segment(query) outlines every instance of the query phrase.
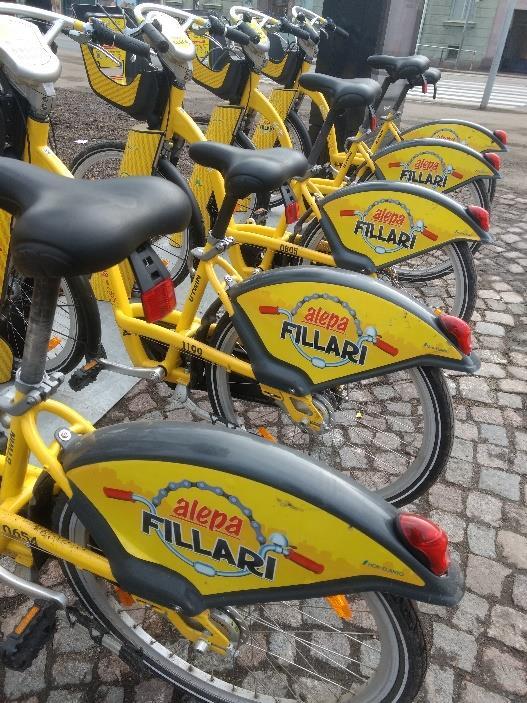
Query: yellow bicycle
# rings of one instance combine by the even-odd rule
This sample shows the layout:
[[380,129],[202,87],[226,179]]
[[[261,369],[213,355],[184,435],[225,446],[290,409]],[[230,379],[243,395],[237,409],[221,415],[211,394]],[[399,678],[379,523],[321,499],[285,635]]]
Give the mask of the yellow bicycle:
[[[486,214],[476,208],[464,209],[446,197],[421,188],[393,183],[369,183],[338,191],[324,199],[311,178],[291,183],[286,195],[290,208],[305,212],[293,233],[288,229],[287,212],[274,227],[263,225],[258,218],[230,226],[229,234],[243,247],[234,246],[228,254],[237,273],[245,277],[253,273],[255,265],[265,270],[292,259],[375,273],[394,282],[428,304],[470,320],[476,297],[476,271],[466,242],[489,241],[488,224],[480,218]],[[166,51],[158,53],[163,64],[163,75],[149,69],[127,86],[119,86],[101,71],[91,50],[83,46],[83,56],[90,85],[97,94],[129,114],[145,118],[127,98],[132,87],[139,93],[140,80],[156,84],[148,105],[157,111],[149,116],[149,130],[131,130],[126,148],[119,142],[103,142],[90,145],[78,154],[71,167],[75,177],[89,178],[100,174],[149,175],[157,172],[185,187],[194,204],[194,213],[189,231],[171,239],[162,256],[171,263],[176,256],[180,266],[171,268],[176,285],[187,276],[190,250],[202,244],[215,219],[224,194],[221,177],[197,165],[190,174],[187,145],[207,139],[229,143],[238,140],[240,121],[257,94],[258,73],[242,73],[232,64],[238,83],[241,74],[245,83],[240,105],[218,106],[214,111],[205,136],[183,107],[185,82],[190,78],[188,50],[181,32],[198,22],[197,31],[214,31],[215,27],[184,11],[157,5],[140,5],[135,10],[138,21],[142,21],[142,13],[159,23],[168,38],[174,32],[178,42],[168,59]],[[220,24],[217,31],[234,33],[245,48],[255,46],[243,32]],[[439,278],[431,271],[429,262],[448,262],[451,271]],[[237,205],[236,219],[246,220],[250,203],[247,199]],[[199,75],[210,83],[217,72],[201,67]],[[190,189],[181,175],[173,166],[189,171]],[[357,98],[365,108],[359,84]],[[158,43],[169,43],[162,33]],[[258,101],[264,104],[266,99],[259,93]],[[223,80],[233,85],[228,75]]]
[[[12,159],[0,158],[0,204],[16,217],[11,244],[14,266],[35,281],[27,340],[12,402],[0,401],[0,411],[10,419],[7,453],[0,455],[0,553],[16,561],[16,573],[0,566],[0,581],[35,600],[0,647],[2,665],[19,671],[28,667],[53,633],[57,610],[65,608],[69,619],[84,624],[98,643],[108,647],[141,674],[146,670],[209,703],[241,703],[251,698],[294,701],[305,695],[321,703],[344,693],[349,700],[412,701],[426,673],[426,644],[412,598],[441,605],[456,605],[462,596],[459,569],[449,563],[448,538],[442,529],[420,516],[400,512],[345,478],[265,440],[225,429],[152,422],[129,423],[98,430],[71,408],[50,398],[61,382],[60,374],[45,375],[46,356],[62,275],[85,275],[109,266],[110,271],[151,235],[169,235],[174,227],[183,228],[190,218],[190,204],[181,191],[159,178],[135,178],[89,183],[61,177]],[[59,560],[74,595],[73,603],[64,592],[39,585],[35,574],[49,557]],[[51,413],[64,422],[48,444],[39,433],[37,422],[41,413]],[[336,630],[346,643],[336,653],[327,635]],[[31,452],[43,468],[27,463]],[[144,198],[156,207],[142,208]]]
[[[37,27],[15,17],[0,14],[0,119],[3,125],[0,153],[13,158],[40,166],[52,172],[64,175],[71,175],[64,164],[57,158],[48,145],[49,123],[48,119],[54,96],[53,84],[60,74],[60,63],[49,46],[55,35],[52,31],[43,37]],[[49,341],[47,370],[67,372],[76,366],[83,357],[93,358],[100,352],[100,326],[96,302],[87,278],[67,276],[62,283],[51,337]],[[33,284],[31,280],[20,275],[12,266],[10,251],[11,216],[6,211],[0,211],[0,384],[10,381],[20,362],[25,346],[26,329]],[[40,85],[37,79],[34,67],[27,55],[29,47],[40,56]]]

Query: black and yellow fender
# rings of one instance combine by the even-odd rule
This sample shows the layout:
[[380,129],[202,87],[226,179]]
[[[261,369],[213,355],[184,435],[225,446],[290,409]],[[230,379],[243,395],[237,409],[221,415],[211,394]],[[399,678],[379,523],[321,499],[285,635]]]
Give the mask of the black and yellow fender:
[[245,280],[229,291],[234,310],[233,323],[247,352],[258,382],[298,396],[303,396],[334,385],[336,381],[343,383],[359,380],[414,366],[432,366],[472,373],[479,369],[479,360],[476,354],[465,355],[442,327],[440,317],[414,300],[388,285],[370,277],[333,268],[306,266],[269,271]]
[[477,151],[467,146],[442,139],[418,139],[416,140],[398,142],[380,150],[371,156],[375,169],[375,177],[381,180],[398,181],[420,185],[441,192],[447,193],[461,186],[479,179],[497,179],[501,176],[491,162]]
[[399,134],[404,141],[427,138],[438,139],[444,139],[465,145],[479,152],[508,152],[508,146],[501,140],[506,138],[506,133],[499,130],[493,132],[481,125],[469,121],[444,119],[435,121],[426,122],[415,127],[403,131]]
[[420,556],[406,543],[398,527],[396,509],[352,481],[304,457],[241,431],[231,431],[209,426],[189,426],[184,424],[139,422],[105,428],[93,434],[74,439],[64,449],[62,458],[73,492],[70,505],[109,562],[116,581],[124,591],[167,607],[181,607],[186,614],[197,614],[208,608],[354,592],[381,591],[441,605],[455,605],[461,598],[462,586],[458,568],[452,565],[444,576],[436,576]]
[[390,181],[373,181],[359,184],[340,189],[318,201],[321,217],[321,225],[338,267],[371,273],[454,242],[463,241],[478,243],[493,243],[493,237],[483,228],[469,210],[448,196],[420,186]]

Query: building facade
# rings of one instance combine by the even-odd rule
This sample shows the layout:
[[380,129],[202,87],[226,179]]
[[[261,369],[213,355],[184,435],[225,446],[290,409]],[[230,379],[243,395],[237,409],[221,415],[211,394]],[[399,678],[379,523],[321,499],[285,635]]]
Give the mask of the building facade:
[[[487,71],[495,54],[507,7],[505,0],[427,0],[424,5],[422,23],[418,50],[434,59],[434,62],[447,67]],[[527,73],[527,0],[517,0],[516,8],[504,53],[500,70],[511,72]]]

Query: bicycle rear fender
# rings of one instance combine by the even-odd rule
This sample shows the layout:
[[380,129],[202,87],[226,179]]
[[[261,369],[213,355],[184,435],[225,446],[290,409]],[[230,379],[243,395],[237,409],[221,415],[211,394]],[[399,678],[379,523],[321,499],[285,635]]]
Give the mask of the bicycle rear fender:
[[436,315],[412,299],[389,286],[369,277],[332,268],[306,266],[275,270],[256,275],[230,290],[234,311],[233,322],[247,352],[257,380],[261,383],[295,395],[302,396],[335,384],[359,380],[414,366],[434,366],[472,373],[479,368],[479,358],[474,354],[465,357],[442,330]]
[[405,130],[399,134],[404,141],[427,138],[443,139],[465,145],[479,152],[507,152],[508,148],[497,135],[481,125],[469,121],[444,119],[424,123],[416,127]]
[[437,139],[418,139],[418,140],[399,142],[376,152],[371,157],[375,165],[375,175],[379,180],[398,181],[420,185],[437,191],[446,193],[460,186],[481,178],[500,178],[499,172],[478,152],[464,145]]
[[321,213],[321,224],[337,266],[347,269],[362,270],[370,273],[456,241],[470,241],[490,243],[494,240],[489,233],[483,230],[461,205],[449,197],[420,186],[391,182],[375,181],[340,189],[318,202]]
[[108,560],[120,588],[145,599],[170,607],[181,606],[187,614],[196,614],[207,608],[360,591],[390,592],[424,601],[452,605],[461,599],[460,577],[454,567],[446,577],[436,577],[405,545],[396,530],[396,509],[345,478],[297,454],[243,432],[180,424],[143,422],[105,428],[91,435],[73,440],[64,450],[63,461],[73,492],[71,506]]

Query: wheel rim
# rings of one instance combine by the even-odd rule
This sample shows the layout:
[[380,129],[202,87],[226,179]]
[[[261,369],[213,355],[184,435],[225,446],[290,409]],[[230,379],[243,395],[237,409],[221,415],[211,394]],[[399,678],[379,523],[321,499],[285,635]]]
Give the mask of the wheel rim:
[[[74,299],[67,282],[62,279],[53,323],[52,332],[48,347],[46,370],[50,372],[60,370],[66,367],[74,351],[75,345],[79,332],[79,326]],[[20,359],[23,353],[32,293],[32,282],[13,272],[7,291],[6,304],[2,317],[7,338],[15,357]]]
[[[118,177],[124,149],[108,147],[88,154],[77,162],[72,171],[75,178],[90,180],[97,180]],[[171,277],[179,282],[183,272],[189,272],[189,240],[188,231],[162,237],[152,242],[152,246],[170,273]]]
[[[401,688],[406,677],[400,677],[401,657],[407,669],[408,656],[400,628],[383,597],[375,592],[347,597],[353,613],[351,621],[341,620],[324,598],[246,606],[237,609],[237,614],[246,629],[243,641],[235,657],[195,652],[162,615],[139,603],[123,606],[116,597],[114,586],[93,575],[66,564],[74,587],[90,609],[124,639],[142,650],[153,669],[185,684],[227,695],[227,700],[255,700],[255,692],[262,703],[284,703],[291,701],[326,703],[352,700],[356,703],[374,703],[391,694],[398,681]],[[83,546],[90,546],[89,533],[73,513],[66,532],[69,539]]]
[[[437,457],[440,434],[438,425],[439,411],[427,378],[420,368],[404,370],[362,381],[358,384],[343,384],[325,393],[321,399],[322,403],[329,403],[333,410],[329,429],[316,434],[306,432],[303,428],[293,425],[285,411],[274,405],[263,407],[254,402],[233,398],[230,385],[231,377],[226,368],[215,366],[213,390],[215,404],[228,421],[258,432],[262,427],[282,444],[305,453],[356,480],[385,499],[401,500],[425,480],[427,472]],[[236,330],[230,325],[216,347],[225,353],[236,356],[244,356]],[[338,394],[337,398],[331,397],[334,392]]]

